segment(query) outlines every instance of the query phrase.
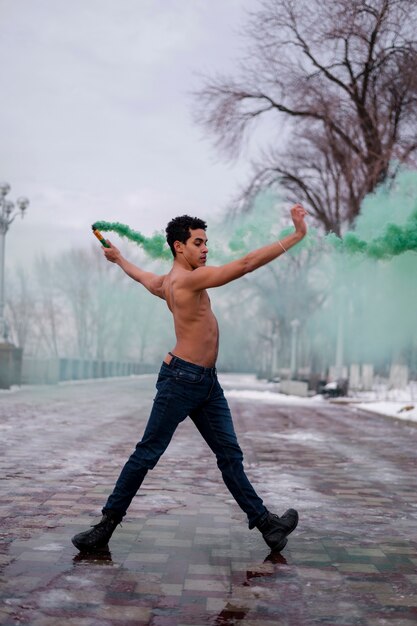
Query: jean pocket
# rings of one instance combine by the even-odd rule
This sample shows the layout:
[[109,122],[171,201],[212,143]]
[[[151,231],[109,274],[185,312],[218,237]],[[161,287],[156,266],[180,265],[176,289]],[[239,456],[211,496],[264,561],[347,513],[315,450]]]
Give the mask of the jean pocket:
[[202,381],[204,377],[204,373],[197,373],[184,369],[177,369],[175,373],[175,379],[182,382],[186,383],[197,384]]
[[164,387],[166,383],[173,379],[173,373],[169,370],[162,369],[159,373],[156,384],[156,388],[159,390],[163,387]]

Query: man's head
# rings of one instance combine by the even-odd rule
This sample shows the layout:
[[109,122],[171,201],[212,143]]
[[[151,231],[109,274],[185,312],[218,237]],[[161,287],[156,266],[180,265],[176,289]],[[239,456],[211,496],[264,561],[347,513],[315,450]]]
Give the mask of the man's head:
[[202,220],[196,217],[191,217],[187,215],[183,215],[172,219],[168,224],[166,228],[166,239],[174,257],[176,257],[175,242],[179,242],[185,245],[187,241],[191,236],[191,230],[198,230],[205,231],[207,227],[206,223]]

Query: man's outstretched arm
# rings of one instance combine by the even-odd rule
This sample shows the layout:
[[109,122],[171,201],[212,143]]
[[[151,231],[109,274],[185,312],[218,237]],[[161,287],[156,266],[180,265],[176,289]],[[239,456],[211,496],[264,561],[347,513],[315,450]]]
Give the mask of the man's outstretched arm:
[[219,267],[204,267],[198,268],[189,274],[186,279],[188,288],[199,290],[221,286],[245,275],[272,261],[303,239],[307,231],[307,229],[304,219],[307,213],[301,205],[298,204],[291,208],[291,214],[295,229],[293,233],[276,242],[272,243],[250,252],[241,258]]
[[162,290],[164,276],[160,276],[151,272],[147,272],[130,262],[122,256],[119,249],[108,240],[106,240],[110,247],[102,249],[108,261],[115,263],[120,266],[129,277],[143,285],[151,293],[165,300],[165,296]]

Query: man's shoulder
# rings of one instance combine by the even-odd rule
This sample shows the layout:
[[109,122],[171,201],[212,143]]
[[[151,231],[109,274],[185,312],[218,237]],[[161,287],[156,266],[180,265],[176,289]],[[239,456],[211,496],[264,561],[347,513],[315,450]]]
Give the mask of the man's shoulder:
[[206,268],[197,268],[196,270],[188,271],[187,270],[175,272],[170,275],[167,285],[174,293],[179,294],[175,297],[179,297],[181,293],[183,296],[188,295],[195,297],[206,291],[204,286],[199,286],[198,281],[195,280],[195,273]]
[[196,270],[189,270],[182,268],[175,268],[166,276],[169,277],[169,282],[173,285],[180,287],[186,287],[190,283],[190,279],[191,275],[193,275]]

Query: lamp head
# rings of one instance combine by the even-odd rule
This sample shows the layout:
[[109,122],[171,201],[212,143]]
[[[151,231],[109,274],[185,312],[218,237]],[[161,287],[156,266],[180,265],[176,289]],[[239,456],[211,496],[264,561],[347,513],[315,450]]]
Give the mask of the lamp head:
[[26,210],[29,204],[29,200],[25,197],[19,197],[16,201],[16,203],[21,212],[21,213],[22,219]]
[[9,192],[11,188],[9,183],[5,182],[1,182],[3,183],[0,183],[0,196],[5,197]]
[[14,208],[14,203],[10,201],[6,201],[4,204],[4,210],[7,218],[9,218]]

